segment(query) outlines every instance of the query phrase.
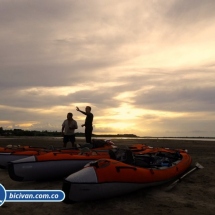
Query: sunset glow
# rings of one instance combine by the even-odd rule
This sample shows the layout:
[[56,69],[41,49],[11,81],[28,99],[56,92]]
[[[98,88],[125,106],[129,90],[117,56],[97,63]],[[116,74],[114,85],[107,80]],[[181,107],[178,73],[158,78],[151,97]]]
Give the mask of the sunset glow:
[[0,62],[0,86],[1,90],[0,99],[0,127],[7,129],[45,130],[60,131],[62,124],[68,112],[72,112],[74,118],[78,123],[77,133],[85,131],[81,126],[84,122],[86,116],[76,111],[76,105],[83,111],[87,105],[91,106],[94,117],[94,134],[108,134],[131,133],[141,136],[214,136],[215,120],[215,64],[214,60],[215,52],[215,17],[214,12],[215,2],[210,0],[202,1],[161,0],[157,1],[137,0],[132,1],[92,0],[87,4],[77,1],[58,0],[54,1],[48,0],[44,2],[41,10],[41,1],[2,1],[0,12],[1,27]]

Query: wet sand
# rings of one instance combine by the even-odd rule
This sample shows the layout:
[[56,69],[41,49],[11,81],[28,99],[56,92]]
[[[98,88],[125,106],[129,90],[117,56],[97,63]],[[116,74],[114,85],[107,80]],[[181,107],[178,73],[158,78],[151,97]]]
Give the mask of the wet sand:
[[[194,167],[196,162],[199,162],[204,168],[195,171],[186,177],[170,191],[166,191],[167,184],[161,186],[140,190],[136,192],[122,196],[104,200],[92,201],[83,203],[67,204],[60,202],[5,202],[0,208],[0,213],[6,215],[16,214],[21,215],[37,214],[44,215],[52,215],[71,214],[80,215],[84,214],[93,215],[107,215],[111,214],[118,215],[130,215],[149,214],[153,215],[164,214],[179,215],[183,214],[190,215],[211,215],[215,213],[215,141],[194,140],[150,139],[135,139],[131,140],[125,139],[111,139],[118,146],[124,146],[136,143],[141,143],[156,147],[163,147],[188,149],[189,153],[192,157],[193,162],[192,167]],[[6,190],[61,190],[63,179],[59,180],[42,182],[18,182],[11,180],[6,169],[0,169],[0,183],[4,186]],[[16,145],[22,145],[41,146],[45,147],[51,145],[58,147],[62,147],[62,140],[60,139],[43,137],[45,138],[32,137],[34,138],[0,138],[0,146],[5,146],[11,144]],[[77,139],[77,143],[84,144],[84,140]]]

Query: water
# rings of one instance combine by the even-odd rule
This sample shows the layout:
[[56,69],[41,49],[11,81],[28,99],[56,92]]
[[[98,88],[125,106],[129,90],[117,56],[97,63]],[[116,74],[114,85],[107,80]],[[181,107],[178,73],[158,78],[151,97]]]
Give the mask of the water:
[[[124,140],[135,139],[133,140],[144,139],[163,139],[180,140],[189,140],[206,141],[215,141],[215,137],[207,137],[203,138],[193,137],[192,138],[186,137],[187,138],[179,137],[124,137],[108,136],[110,137],[105,136],[105,137],[100,136],[98,137],[92,137],[92,139],[105,139],[109,140],[114,139],[120,140],[120,139]],[[76,139],[80,139],[81,140],[85,139],[85,137],[76,137]],[[62,137],[52,137],[58,139],[62,139]]]
[[[127,140],[131,139],[135,140],[142,139],[158,139],[156,140],[163,139],[180,140],[186,140],[203,141],[215,141],[215,137],[207,137],[203,138],[193,137],[192,138],[188,137],[185,138],[181,137],[124,137],[108,136],[110,137],[105,136],[105,137],[100,136],[98,137],[92,137],[92,139],[98,139],[109,140],[113,139],[122,140]],[[5,137],[1,136],[0,139],[17,139],[17,138],[21,139],[42,138],[50,138],[57,139],[61,139],[64,137],[52,137],[48,136],[36,137],[25,136],[13,137]],[[76,137],[77,140],[83,140],[86,138],[84,137]]]

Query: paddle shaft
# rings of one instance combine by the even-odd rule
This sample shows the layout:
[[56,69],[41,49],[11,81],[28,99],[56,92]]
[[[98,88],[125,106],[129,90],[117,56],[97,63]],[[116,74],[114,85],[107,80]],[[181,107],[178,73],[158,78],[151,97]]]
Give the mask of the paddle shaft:
[[198,169],[198,167],[196,165],[195,167],[186,173],[177,180],[179,181],[192,172]]
[[175,185],[176,186],[177,183],[179,182],[186,176],[192,172],[200,168],[203,168],[202,166],[200,167],[199,167],[197,163],[196,166],[192,169],[183,175],[169,186],[167,189],[168,190],[172,189]]

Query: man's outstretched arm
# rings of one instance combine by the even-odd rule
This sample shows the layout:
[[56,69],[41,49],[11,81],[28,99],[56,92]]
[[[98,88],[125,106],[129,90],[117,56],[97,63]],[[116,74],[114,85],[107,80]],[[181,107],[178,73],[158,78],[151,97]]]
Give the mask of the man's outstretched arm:
[[85,115],[87,115],[87,113],[83,111],[82,111],[77,107],[76,106],[76,110],[80,112]]

